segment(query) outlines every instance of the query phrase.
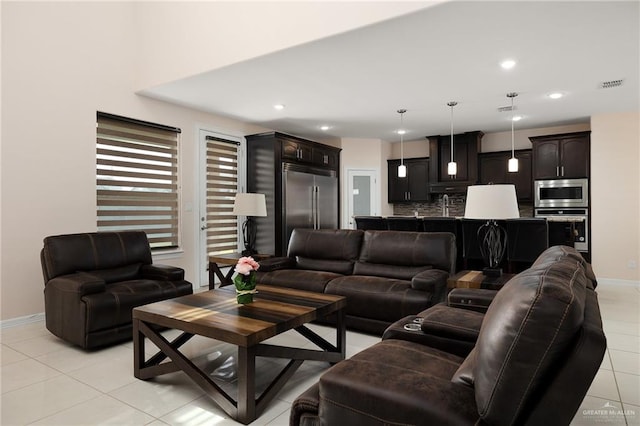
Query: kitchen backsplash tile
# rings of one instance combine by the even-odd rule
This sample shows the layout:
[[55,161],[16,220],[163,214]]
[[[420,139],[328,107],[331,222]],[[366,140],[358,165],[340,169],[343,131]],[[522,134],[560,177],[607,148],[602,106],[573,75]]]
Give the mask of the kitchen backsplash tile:
[[[419,216],[442,216],[443,211],[442,206],[442,195],[433,198],[435,199],[431,202],[393,204],[393,214],[400,216],[413,216],[417,210]],[[462,194],[452,194],[447,196],[449,197],[449,216],[454,217],[460,217],[464,216],[466,195]],[[532,204],[519,203],[520,217],[533,217],[533,208]]]

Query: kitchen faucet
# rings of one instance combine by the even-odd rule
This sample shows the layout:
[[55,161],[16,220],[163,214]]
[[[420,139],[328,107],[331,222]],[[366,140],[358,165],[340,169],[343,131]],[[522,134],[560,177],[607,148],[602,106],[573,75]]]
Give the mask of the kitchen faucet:
[[443,194],[442,205],[442,214],[444,217],[448,217],[449,215],[449,198],[447,194],[445,194],[444,196]]

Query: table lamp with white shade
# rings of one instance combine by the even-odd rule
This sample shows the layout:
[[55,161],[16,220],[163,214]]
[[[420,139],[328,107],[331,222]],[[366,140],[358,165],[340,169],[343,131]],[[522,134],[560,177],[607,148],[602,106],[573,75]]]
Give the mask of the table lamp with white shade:
[[245,249],[242,253],[243,256],[250,256],[257,253],[255,248],[256,236],[256,225],[251,217],[263,217],[267,216],[265,195],[256,193],[237,193],[236,196],[232,213],[237,216],[245,216],[246,218],[243,224],[242,229],[244,243]]
[[495,221],[499,220],[519,218],[519,212],[515,189],[515,185],[474,185],[468,187],[466,201],[464,219],[480,219],[488,221],[480,227],[477,234],[480,248],[486,267],[482,272],[488,276],[499,276],[502,272],[499,266],[507,246],[507,234],[505,229]]

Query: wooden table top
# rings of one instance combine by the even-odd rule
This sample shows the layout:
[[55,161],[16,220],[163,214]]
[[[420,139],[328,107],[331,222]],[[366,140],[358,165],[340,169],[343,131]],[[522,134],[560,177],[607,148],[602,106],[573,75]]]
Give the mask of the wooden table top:
[[204,336],[245,347],[251,346],[283,332],[328,315],[346,306],[346,297],[264,285],[257,285],[258,293],[254,295],[254,302],[246,305],[237,304],[235,288],[230,286],[144,305],[133,309],[133,318],[146,322],[184,331],[190,333]]

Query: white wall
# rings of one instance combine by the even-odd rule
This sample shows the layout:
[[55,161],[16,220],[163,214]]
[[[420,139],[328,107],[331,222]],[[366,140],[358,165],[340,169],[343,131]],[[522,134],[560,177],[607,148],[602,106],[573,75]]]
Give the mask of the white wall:
[[[591,184],[592,264],[598,277],[640,282],[640,167],[640,112],[602,114],[591,116]],[[629,261],[635,262],[636,268],[629,268]]]
[[[48,235],[96,230],[95,126],[97,110],[182,128],[181,145],[182,241],[183,255],[162,262],[183,267],[189,280],[197,285],[197,223],[198,189],[196,184],[197,128],[202,127],[234,134],[243,135],[268,130],[134,95],[135,34],[136,30],[132,4],[117,2],[2,2],[2,105],[3,109],[1,182],[2,212],[2,256],[0,263],[1,319],[7,319],[43,312],[43,283],[39,257],[43,238]],[[194,206],[191,212],[184,210],[188,202]]]

